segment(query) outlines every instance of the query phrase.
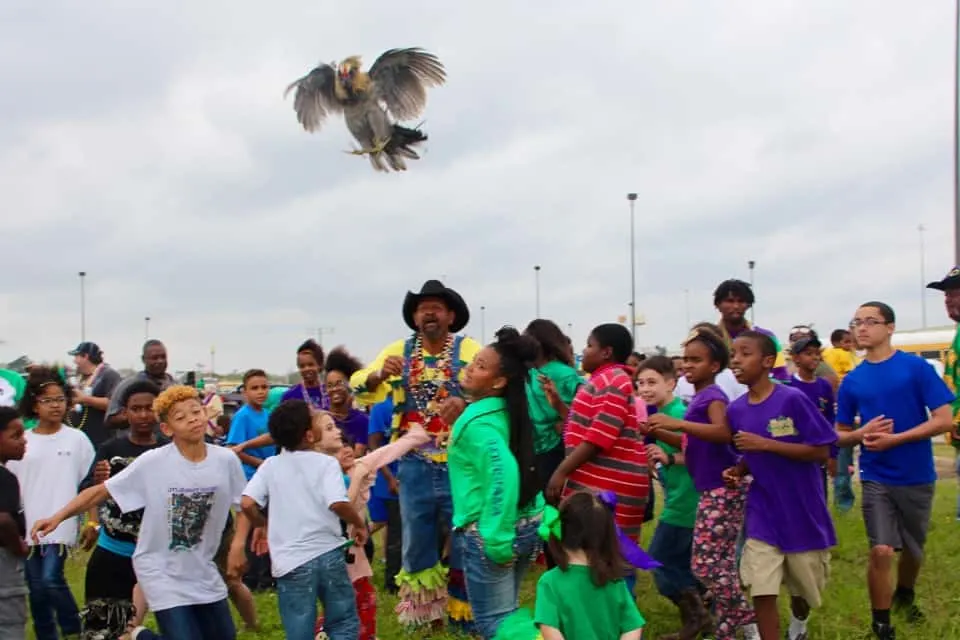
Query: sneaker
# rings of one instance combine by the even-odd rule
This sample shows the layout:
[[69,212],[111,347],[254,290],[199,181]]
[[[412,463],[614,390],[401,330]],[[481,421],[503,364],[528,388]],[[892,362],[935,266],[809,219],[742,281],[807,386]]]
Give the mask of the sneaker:
[[874,622],[872,625],[872,630],[875,637],[879,640],[896,640],[896,633],[894,628],[891,624],[879,623]]
[[917,624],[925,621],[925,615],[914,601],[899,597],[894,595],[893,607],[896,612],[900,613],[909,624]]

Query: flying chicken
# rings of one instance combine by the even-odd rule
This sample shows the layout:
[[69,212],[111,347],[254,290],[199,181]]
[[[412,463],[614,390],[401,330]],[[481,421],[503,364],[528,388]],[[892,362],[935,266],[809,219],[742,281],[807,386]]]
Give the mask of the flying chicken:
[[284,95],[295,89],[294,106],[298,120],[306,131],[315,132],[320,129],[327,115],[342,112],[348,129],[362,147],[349,152],[355,155],[368,155],[375,171],[406,171],[405,158],[413,160],[420,159],[414,148],[428,138],[419,128],[409,128],[398,125],[396,121],[410,120],[420,115],[426,104],[426,88],[444,84],[446,77],[445,68],[436,56],[419,48],[386,50],[373,64],[367,72],[361,71],[361,56],[350,56],[338,64],[321,64],[289,86]]

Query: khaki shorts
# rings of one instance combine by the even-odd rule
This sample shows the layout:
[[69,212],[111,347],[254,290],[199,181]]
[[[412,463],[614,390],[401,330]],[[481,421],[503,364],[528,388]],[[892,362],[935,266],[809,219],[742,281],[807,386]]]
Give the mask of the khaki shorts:
[[778,548],[754,539],[748,539],[744,548],[740,568],[741,579],[752,598],[763,596],[779,596],[781,586],[785,585],[791,596],[799,597],[806,601],[808,605],[815,608],[821,606],[821,595],[828,580],[830,568],[830,552],[826,550],[783,554]]

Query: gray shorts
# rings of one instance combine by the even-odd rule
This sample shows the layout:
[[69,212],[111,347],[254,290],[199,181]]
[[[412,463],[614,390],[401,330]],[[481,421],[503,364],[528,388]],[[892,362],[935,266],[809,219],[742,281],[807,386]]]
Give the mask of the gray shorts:
[[27,599],[25,594],[20,596],[4,597],[0,597],[0,637],[4,640],[25,640],[26,636],[27,610]]
[[935,483],[905,486],[888,485],[865,480],[862,484],[862,511],[867,534],[871,547],[880,546],[889,546],[898,551],[906,551],[915,558],[922,559],[928,528],[930,521],[935,490]]

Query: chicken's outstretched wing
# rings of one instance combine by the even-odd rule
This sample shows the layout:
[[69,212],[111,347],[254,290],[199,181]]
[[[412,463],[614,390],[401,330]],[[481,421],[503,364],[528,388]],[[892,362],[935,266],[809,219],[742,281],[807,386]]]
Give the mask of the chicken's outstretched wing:
[[330,64],[321,64],[312,70],[306,75],[289,85],[284,94],[285,98],[289,92],[295,88],[294,106],[298,120],[306,131],[313,132],[318,130],[328,114],[341,112],[343,108],[335,93],[336,71]]
[[418,48],[406,48],[386,50],[371,66],[368,73],[374,85],[374,97],[386,107],[397,120],[409,120],[417,117],[426,105],[426,88],[441,85],[445,82],[446,74],[443,65],[435,55]]

